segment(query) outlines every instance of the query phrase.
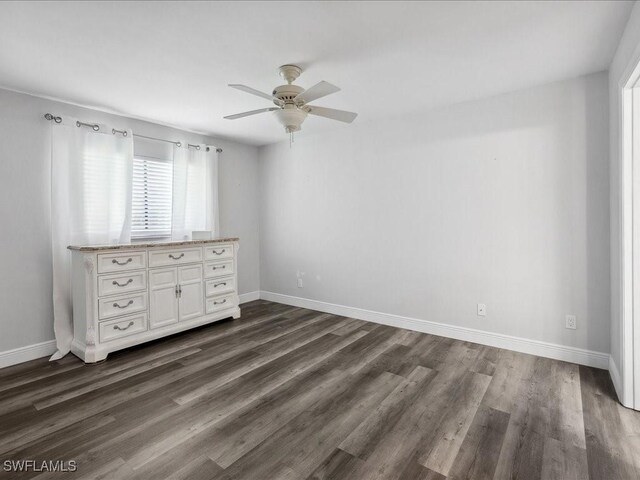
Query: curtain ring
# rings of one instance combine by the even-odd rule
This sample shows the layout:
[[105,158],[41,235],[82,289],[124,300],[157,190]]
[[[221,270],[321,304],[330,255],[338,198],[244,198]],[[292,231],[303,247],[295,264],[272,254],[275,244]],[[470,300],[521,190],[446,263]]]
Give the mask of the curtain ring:
[[99,125],[95,124],[93,126],[92,124],[92,128],[94,131],[98,131],[99,129]]

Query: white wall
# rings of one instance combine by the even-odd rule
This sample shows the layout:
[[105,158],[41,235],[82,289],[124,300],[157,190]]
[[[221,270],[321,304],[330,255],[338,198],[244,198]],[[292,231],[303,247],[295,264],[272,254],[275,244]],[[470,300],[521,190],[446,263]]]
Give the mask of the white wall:
[[71,115],[88,121],[105,122],[131,129],[140,134],[195,143],[211,143],[224,148],[219,161],[220,217],[221,236],[240,236],[239,269],[239,294],[259,290],[258,179],[257,148],[236,143],[184,132],[146,122],[116,116],[0,89],[0,270],[0,352],[31,345],[53,339],[49,203],[50,124],[42,117],[47,111],[62,116]]
[[[608,93],[607,74],[603,72],[536,88],[404,117],[400,101],[398,117],[382,123],[369,123],[362,117],[350,126],[339,126],[331,133],[312,135],[312,117],[291,148],[284,142],[260,148],[261,290],[565,345],[601,352],[609,352],[609,262]],[[578,315],[578,330],[565,330],[565,315]],[[488,316],[476,317],[476,303],[487,303]],[[296,272],[304,272],[304,289],[296,288]]]
[[[632,68],[640,62],[640,4],[636,2],[609,70],[610,106],[610,180],[611,256],[611,357],[614,373],[613,377],[619,397],[623,404],[630,406],[633,379],[629,376],[631,371],[624,371],[624,355],[628,357],[628,362],[632,362],[632,353],[629,348],[625,353],[623,341],[623,312],[626,307],[628,313],[631,307],[631,298],[623,299],[623,253],[622,244],[623,238],[621,234],[623,221],[623,181],[624,177],[621,144],[622,89],[628,80]],[[631,239],[629,231],[627,241]],[[626,195],[630,195],[629,188]]]

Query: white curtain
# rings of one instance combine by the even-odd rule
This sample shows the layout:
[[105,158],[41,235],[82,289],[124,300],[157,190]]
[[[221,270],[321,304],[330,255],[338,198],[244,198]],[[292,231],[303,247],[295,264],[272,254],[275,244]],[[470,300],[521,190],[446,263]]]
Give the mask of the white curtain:
[[217,235],[219,230],[218,225],[218,155],[214,147],[207,151],[206,145],[199,145],[200,149],[174,146],[173,173],[172,240],[189,240],[193,230],[212,231]]
[[71,289],[71,255],[66,246],[82,244],[111,244],[130,242],[133,150],[132,131],[127,131],[126,137],[119,133],[113,134],[111,126],[99,125],[99,131],[83,126],[77,127],[76,119],[66,118],[61,124],[52,123],[51,180],[51,217],[52,239],[54,328],[58,351],[51,357],[52,361],[69,353],[73,335]]

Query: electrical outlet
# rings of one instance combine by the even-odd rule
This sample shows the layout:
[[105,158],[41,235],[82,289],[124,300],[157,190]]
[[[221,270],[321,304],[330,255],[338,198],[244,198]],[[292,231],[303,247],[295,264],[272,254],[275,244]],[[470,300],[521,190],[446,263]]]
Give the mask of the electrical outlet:
[[304,288],[303,281],[302,277],[297,279],[297,284],[298,288]]
[[577,319],[575,315],[566,315],[565,319],[566,323],[566,328],[569,329],[574,329],[574,331],[577,327]]
[[480,316],[486,316],[486,305],[484,304],[479,303],[478,305],[477,303],[477,315]]

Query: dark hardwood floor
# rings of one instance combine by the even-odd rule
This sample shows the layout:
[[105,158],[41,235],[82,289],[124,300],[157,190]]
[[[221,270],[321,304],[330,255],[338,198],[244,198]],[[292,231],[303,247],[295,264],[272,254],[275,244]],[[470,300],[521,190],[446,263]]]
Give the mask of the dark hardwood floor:
[[[87,366],[71,355],[53,364],[43,359],[0,370],[0,478],[199,479],[424,479],[555,479],[630,480],[640,478],[640,415],[619,405],[606,371],[263,301],[243,305],[242,319],[225,321],[116,354],[99,364]],[[79,470],[74,473],[3,472],[5,460],[76,460]]]

